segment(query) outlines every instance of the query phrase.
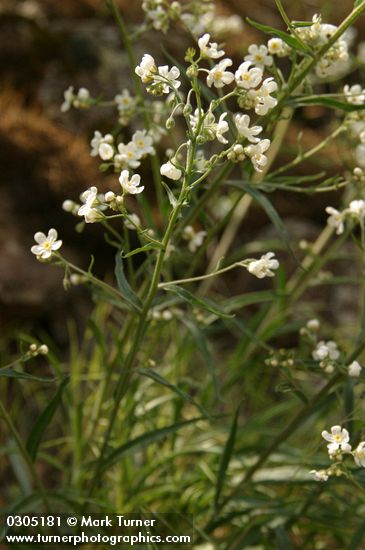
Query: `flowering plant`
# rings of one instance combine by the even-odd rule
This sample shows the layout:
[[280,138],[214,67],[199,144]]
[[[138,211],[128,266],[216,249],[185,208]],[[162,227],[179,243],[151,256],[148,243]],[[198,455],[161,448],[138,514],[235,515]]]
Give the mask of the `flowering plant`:
[[[347,245],[360,267],[351,281],[364,296],[365,206],[365,91],[360,84],[337,83],[365,63],[351,51],[350,28],[365,11],[365,3],[357,1],[348,17],[338,26],[326,23],[318,13],[310,21],[291,21],[279,0],[275,1],[285,25],[285,31],[247,20],[262,33],[263,44],[249,44],[242,55],[228,55],[221,36],[228,32],[242,33],[240,18],[216,16],[211,2],[169,2],[165,0],[145,0],[142,5],[145,21],[133,35],[127,28],[114,0],[107,2],[114,16],[129,60],[131,87],[116,91],[115,99],[93,98],[89,90],[67,88],[61,110],[114,107],[116,124],[105,135],[95,129],[90,152],[115,185],[101,193],[95,185],[64,201],[62,208],[77,219],[77,231],[89,231],[89,224],[98,224],[106,234],[106,245],[115,248],[114,281],[106,281],[93,274],[93,262],[85,269],[70,262],[55,229],[35,234],[36,243],[31,250],[38,260],[64,268],[64,289],[80,284],[89,288],[95,300],[95,313],[85,336],[86,344],[67,372],[58,365],[58,375],[71,377],[70,414],[74,440],[72,484],[79,511],[98,505],[114,510],[191,511],[198,522],[197,542],[225,547],[269,544],[273,537],[288,549],[296,538],[303,547],[311,531],[300,519],[317,507],[316,499],[327,491],[342,491],[341,478],[364,493],[365,441],[361,441],[362,417],[355,403],[361,395],[365,308],[361,299],[360,322],[341,337],[340,323],[330,323],[321,299],[312,300],[310,292],[319,287],[345,282],[323,271]],[[324,228],[312,243],[291,238],[271,198],[277,193],[290,197],[331,194],[331,201],[343,201],[344,207],[323,207]],[[299,136],[294,155],[284,162],[282,154],[286,137],[302,109],[319,107],[333,114],[331,129],[313,147],[305,148]],[[135,60],[132,37],[142,38],[151,29],[166,34],[174,24],[188,31],[191,45],[177,61],[167,52],[148,52]],[[342,155],[341,173],[324,170],[296,174],[296,170],[310,164],[327,148],[339,143],[348,152]],[[251,239],[244,224],[256,204],[266,215],[277,233]],[[328,443],[330,466],[324,463],[312,432],[302,437],[308,450],[300,454],[293,438],[309,420]],[[321,430],[331,415],[346,428],[335,424],[329,432]],[[42,503],[49,508],[50,494],[41,486]],[[320,526],[324,542],[333,543],[332,535]],[[354,432],[360,442],[354,451],[349,442]],[[321,93],[324,83],[335,91]],[[337,532],[341,545],[345,534]],[[193,470],[186,455],[195,461]]]

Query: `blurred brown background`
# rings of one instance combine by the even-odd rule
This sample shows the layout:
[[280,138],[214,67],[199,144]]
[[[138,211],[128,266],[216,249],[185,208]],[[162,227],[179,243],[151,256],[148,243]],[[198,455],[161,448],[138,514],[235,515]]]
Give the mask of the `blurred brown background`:
[[[114,123],[113,112],[109,110],[71,111],[62,115],[59,108],[63,98],[63,91],[70,85],[88,87],[94,97],[101,95],[111,98],[124,87],[129,87],[130,73],[115,25],[102,0],[0,0],[0,155],[1,159],[0,182],[0,301],[2,329],[8,331],[22,323],[49,328],[60,342],[64,337],[64,315],[86,315],[90,305],[81,288],[64,293],[62,286],[62,275],[57,269],[40,265],[29,251],[35,230],[47,231],[51,227],[59,228],[66,256],[87,265],[91,253],[97,253],[96,271],[104,275],[112,255],[103,245],[102,235],[98,227],[90,226],[80,236],[74,229],[77,220],[60,209],[64,198],[78,199],[79,193],[91,185],[108,188],[113,185],[116,176],[100,174],[97,161],[89,156],[89,142],[94,130],[107,131]],[[298,225],[298,237],[315,234],[318,221],[323,222],[323,208],[329,199],[286,196],[279,197],[277,205],[283,217]],[[292,19],[310,19],[314,13],[321,12],[324,20],[333,23],[339,22],[351,9],[353,1],[300,0],[283,2]],[[284,27],[273,0],[226,0],[218,4],[218,9],[225,14],[239,14],[273,26]],[[327,113],[318,108],[300,111],[287,139],[295,141],[299,130],[304,130],[303,144],[308,147],[318,142],[331,122]],[[162,52],[156,49],[161,42],[176,56],[182,59],[185,48],[189,43],[181,31],[165,36],[152,31],[136,46],[137,57],[147,51],[162,56]],[[251,41],[266,41],[246,24],[243,33],[228,40],[226,48],[229,55],[239,62],[246,47]],[[119,5],[128,23],[135,24],[142,20],[140,2],[119,1]],[[337,150],[326,151],[321,163],[335,173]],[[264,213],[251,219],[252,231],[261,230],[262,225],[268,223]],[[363,19],[358,26],[357,42],[363,38],[365,23]]]

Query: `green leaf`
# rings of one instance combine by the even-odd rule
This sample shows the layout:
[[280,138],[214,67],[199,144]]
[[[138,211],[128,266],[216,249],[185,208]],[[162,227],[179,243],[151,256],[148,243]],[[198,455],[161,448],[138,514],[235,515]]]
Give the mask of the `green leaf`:
[[26,448],[32,461],[35,461],[40,442],[58,407],[61,402],[63,391],[68,383],[70,378],[65,378],[59,386],[56,393],[42,413],[36,421],[33,427],[26,444]]
[[347,112],[361,111],[365,109],[365,104],[360,105],[356,105],[352,104],[324,95],[314,95],[316,96],[299,97],[295,97],[290,99],[289,104],[295,107],[299,107],[309,105],[319,105],[327,107],[334,109],[338,109]]
[[363,4],[365,4],[365,0],[355,0],[354,3],[354,8],[356,8],[362,5]]
[[263,208],[277,230],[279,232],[280,236],[285,244],[288,251],[297,264],[300,265],[300,263],[290,245],[289,238],[286,228],[278,213],[270,201],[256,188],[244,182],[231,181],[227,181],[227,183],[233,185],[242,189],[248,194]]
[[311,49],[303,43],[299,41],[296,37],[289,34],[283,31],[281,31],[270,26],[258,23],[247,17],[246,19],[249,24],[255,28],[267,34],[279,37],[288,45],[295,50],[299,51],[305,54],[311,54]]
[[125,276],[124,271],[122,257],[122,253],[119,251],[116,255],[115,275],[117,280],[119,290],[126,300],[132,307],[136,311],[140,314],[142,307],[142,303],[130,286]]
[[277,545],[278,550],[292,550],[293,548],[288,536],[283,526],[278,526],[275,530]]
[[227,470],[233,453],[235,442],[237,430],[239,410],[240,407],[238,406],[233,418],[229,435],[227,439],[223,454],[222,455],[220,466],[217,478],[214,505],[216,512],[218,509],[221,494],[224,486],[226,475]]
[[218,383],[214,366],[214,362],[213,357],[209,349],[207,340],[204,333],[195,321],[184,316],[181,320],[184,325],[186,326],[195,342],[197,348],[209,372],[213,386],[215,399],[221,399]]
[[212,301],[196,297],[191,293],[185,289],[176,285],[169,285],[165,287],[164,286],[164,290],[172,292],[178,296],[184,301],[195,307],[199,307],[212,313],[219,317],[227,319],[233,317],[233,315],[227,313],[214,303]]
[[277,292],[270,290],[266,290],[264,291],[260,291],[252,292],[240,295],[234,296],[224,301],[224,307],[226,311],[234,311],[241,308],[251,305],[259,303],[270,302],[275,300],[280,296]]
[[177,386],[166,379],[154,370],[150,369],[138,368],[137,372],[153,380],[159,384],[169,389],[175,393],[185,401],[195,406],[205,417],[209,419],[211,418],[208,412],[188,394],[182,390]]
[[169,202],[173,209],[174,208],[175,208],[177,204],[177,200],[175,196],[167,184],[162,180],[161,179],[161,183],[165,189],[168,196]]
[[18,371],[12,368],[2,368],[4,369],[0,369],[0,377],[4,377],[21,379],[34,381],[46,383],[52,383],[57,381],[57,378],[50,378],[40,377],[28,374],[28,373]]
[[163,428],[159,428],[141,435],[134,439],[130,440],[126,443],[120,446],[110,453],[103,461],[101,467],[101,472],[117,463],[122,457],[122,456],[130,453],[139,448],[147,446],[151,444],[156,443],[165,438],[169,435],[187,426],[204,419],[204,417],[197,417],[186,421],[178,422]]
[[127,258],[137,254],[139,253],[146,252],[150,250],[158,250],[162,248],[162,246],[158,246],[157,243],[149,243],[145,245],[136,249],[135,249],[128,253],[123,255],[123,258]]

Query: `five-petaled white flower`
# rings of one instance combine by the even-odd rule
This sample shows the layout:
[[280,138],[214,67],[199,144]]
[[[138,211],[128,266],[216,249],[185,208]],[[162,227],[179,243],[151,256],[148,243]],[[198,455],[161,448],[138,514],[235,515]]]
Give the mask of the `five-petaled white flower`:
[[182,175],[182,171],[169,161],[168,162],[162,165],[160,169],[160,173],[164,176],[175,181],[180,179]]
[[213,59],[217,59],[223,56],[225,52],[218,49],[218,44],[214,42],[209,42],[211,36],[207,33],[198,39],[198,43],[200,50],[201,56]]
[[348,210],[348,213],[352,214],[356,216],[360,219],[364,218],[365,214],[365,201],[361,199],[359,200],[354,200],[350,202]]
[[279,263],[275,256],[274,252],[269,252],[264,255],[258,260],[254,260],[250,261],[247,267],[248,271],[252,274],[259,278],[272,277],[276,274],[272,270],[278,269]]
[[337,454],[337,451],[347,453],[351,452],[351,445],[348,443],[350,438],[348,431],[340,426],[336,425],[336,426],[331,427],[331,433],[325,430],[321,434],[324,439],[330,443],[327,446],[330,457],[332,457]]
[[135,146],[138,154],[142,157],[149,154],[153,155],[155,152],[153,145],[153,140],[151,136],[147,134],[146,130],[139,130],[134,133],[132,138],[132,142]]
[[291,50],[291,49],[282,39],[275,37],[271,39],[270,39],[267,44],[268,50],[271,55],[276,55],[279,57],[284,57],[290,54]]
[[127,166],[132,168],[136,168],[140,166],[140,160],[141,156],[134,142],[132,141],[127,144],[120,143],[118,146],[118,152],[114,158],[114,162],[117,167],[122,166]]
[[259,138],[255,137],[262,132],[262,126],[255,126],[249,127],[250,121],[250,117],[244,113],[243,115],[237,114],[234,119],[238,132],[240,136],[245,138],[252,143],[257,143],[261,140]]
[[327,224],[331,227],[335,228],[336,230],[336,234],[339,235],[343,233],[344,229],[344,214],[334,208],[329,206],[325,209],[329,216],[327,220]]
[[241,88],[248,89],[252,89],[257,87],[261,83],[263,75],[262,69],[257,67],[251,67],[253,62],[249,61],[245,61],[240,65],[235,73],[235,78],[237,86]]
[[123,170],[120,175],[119,181],[125,194],[139,194],[144,190],[144,186],[140,186],[140,175],[135,174],[129,179],[129,170]]
[[37,256],[37,259],[45,260],[50,258],[53,252],[58,250],[62,245],[62,240],[57,240],[58,236],[57,231],[52,227],[48,232],[47,236],[41,232],[35,232],[34,239],[37,244],[31,247],[31,252]]
[[90,93],[88,89],[84,88],[80,88],[76,95],[73,86],[69,86],[69,87],[64,93],[64,101],[61,106],[61,111],[64,112],[68,111],[71,107],[78,108],[85,108],[89,107],[90,103]]
[[249,54],[244,57],[245,61],[250,61],[260,68],[264,68],[264,66],[271,66],[273,62],[273,58],[268,54],[268,48],[264,45],[257,46],[256,44],[251,44],[248,49]]
[[201,246],[207,233],[205,232],[207,231],[200,231],[196,232],[194,228],[189,225],[184,228],[183,234],[183,238],[188,241],[189,241],[188,246],[189,251],[193,253]]
[[222,60],[216,65],[208,72],[207,81],[208,86],[210,87],[213,85],[217,88],[221,88],[225,86],[230,84],[234,79],[234,75],[231,71],[226,71],[227,67],[231,66],[233,63],[231,59],[227,58]]
[[357,447],[353,452],[354,459],[356,463],[359,467],[365,467],[365,441],[363,441],[359,443]]
[[351,86],[347,85],[344,86],[344,93],[346,97],[347,102],[356,105],[361,105],[365,103],[365,89],[362,88],[360,84],[355,84]]

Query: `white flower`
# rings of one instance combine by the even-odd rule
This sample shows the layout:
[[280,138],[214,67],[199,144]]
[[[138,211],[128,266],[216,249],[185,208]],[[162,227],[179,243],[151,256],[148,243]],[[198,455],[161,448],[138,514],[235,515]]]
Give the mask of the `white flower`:
[[95,156],[99,155],[102,160],[109,160],[113,158],[114,154],[114,149],[112,145],[114,141],[114,137],[110,134],[106,134],[104,137],[99,131],[95,131],[94,136],[90,142],[92,149],[90,155]]
[[62,245],[62,240],[57,240],[58,236],[57,231],[52,227],[48,232],[47,236],[41,232],[35,232],[34,239],[37,244],[31,247],[31,252],[37,256],[37,259],[45,260],[50,258],[53,252],[58,250]]
[[135,144],[132,141],[127,144],[120,143],[118,146],[118,153],[115,155],[114,160],[116,167],[129,166],[127,167],[136,168],[140,166],[139,158],[140,160],[140,154]]
[[210,43],[210,35],[207,33],[202,36],[202,37],[198,39],[198,43],[200,50],[201,56],[213,59],[217,59],[225,54],[224,50],[218,50],[218,44],[214,42]]
[[148,83],[152,82],[154,77],[157,72],[157,67],[154,58],[148,54],[144,54],[140,64],[135,69],[136,74],[140,77],[143,83]]
[[102,217],[100,211],[96,208],[99,204],[98,196],[98,192],[97,187],[93,186],[81,194],[81,200],[84,204],[79,208],[78,213],[79,216],[85,216],[85,223],[93,223]]
[[256,88],[261,82],[263,76],[263,72],[261,68],[254,67],[250,68],[252,64],[251,61],[246,61],[240,65],[235,73],[235,78],[237,86],[241,88],[248,89]]
[[257,115],[263,116],[267,114],[269,110],[276,106],[277,102],[277,99],[270,96],[270,94],[276,91],[278,87],[276,82],[274,81],[273,77],[269,77],[264,80],[262,85],[258,91],[255,97],[255,111]]
[[221,88],[225,86],[230,84],[234,79],[234,75],[232,72],[226,71],[227,67],[231,66],[233,63],[231,59],[227,58],[222,60],[216,65],[208,72],[207,81],[208,86],[210,87],[213,85],[217,88]]
[[168,162],[162,165],[160,169],[160,171],[161,175],[166,177],[175,181],[180,179],[182,175],[182,171],[174,166],[169,160]]
[[336,229],[336,234],[339,235],[343,233],[344,229],[344,214],[341,212],[332,207],[326,207],[326,211],[329,215],[327,222],[328,225]]
[[365,467],[365,442],[363,441],[359,443],[357,447],[353,452],[354,459],[356,463],[359,467]]
[[356,105],[361,105],[365,103],[365,90],[358,84],[356,84],[351,86],[347,85],[344,86],[344,93],[346,97],[347,102]]
[[204,238],[207,234],[206,231],[202,231],[196,232],[195,231],[193,227],[189,225],[185,227],[183,233],[183,237],[184,239],[189,241],[188,246],[189,251],[193,253],[202,245]]
[[135,132],[132,138],[132,143],[135,145],[137,153],[142,157],[149,154],[153,155],[155,152],[153,145],[153,140],[151,136],[147,134],[147,130],[139,131],[141,130]]
[[318,319],[310,319],[306,324],[306,326],[309,331],[316,332],[320,327],[320,323]]
[[282,39],[275,37],[271,39],[270,39],[267,44],[268,50],[271,55],[276,55],[279,57],[284,57],[290,54],[291,50],[291,49]]
[[234,120],[240,137],[244,137],[252,143],[257,143],[261,140],[259,138],[255,137],[262,132],[262,126],[255,126],[249,127],[250,121],[250,117],[244,113],[244,115],[236,114]]
[[365,201],[360,199],[361,200],[355,200],[350,202],[349,207],[347,210],[348,213],[356,216],[360,219],[364,218],[365,214]]
[[138,174],[134,174],[129,180],[129,170],[123,170],[120,175],[119,181],[125,194],[139,194],[144,190],[144,186],[139,187],[141,178]]
[[274,252],[269,252],[264,255],[258,260],[254,260],[250,261],[247,267],[248,271],[252,274],[256,276],[257,278],[272,277],[275,275],[272,270],[278,269],[279,263],[275,256]]
[[74,96],[74,88],[73,86],[69,86],[64,92],[64,101],[61,106],[61,111],[64,112],[68,111],[72,106],[72,104]]
[[117,94],[114,99],[115,102],[119,111],[121,111],[130,110],[135,104],[136,103],[136,99],[130,95],[130,93],[128,89],[123,89],[121,94]]
[[348,372],[349,376],[354,377],[359,377],[361,373],[362,369],[361,365],[356,361],[353,361],[348,367]]
[[254,168],[258,172],[263,172],[262,168],[266,165],[267,161],[267,157],[263,153],[269,148],[270,144],[270,139],[263,139],[259,143],[251,145],[245,147],[244,151],[250,158]]
[[227,122],[224,120],[227,115],[227,113],[223,113],[219,118],[218,122],[215,129],[216,137],[220,142],[224,144],[228,143],[228,140],[223,137],[223,134],[229,131],[229,127]]
[[161,88],[161,92],[166,94],[170,92],[170,88],[173,89],[177,89],[181,86],[181,82],[177,79],[180,77],[180,70],[176,66],[172,66],[170,70],[167,65],[158,67],[158,74],[160,78],[155,78],[156,80],[160,80],[163,84]]
[[325,430],[321,434],[324,439],[330,443],[327,446],[330,458],[337,454],[337,451],[347,453],[351,452],[351,445],[347,442],[349,442],[349,435],[348,431],[340,426],[336,425],[336,426],[331,427],[331,433]]
[[250,61],[258,67],[260,68],[264,68],[264,66],[271,66],[273,62],[273,58],[268,54],[268,48],[264,45],[257,46],[256,44],[251,44],[248,49],[249,55],[244,56],[245,61]]
[[329,478],[329,477],[326,470],[318,470],[320,471],[314,470],[312,470],[308,473],[310,473],[315,481],[320,482],[326,482]]
[[313,350],[312,355],[313,359],[317,361],[322,361],[326,359],[336,360],[340,357],[340,353],[337,346],[336,342],[332,341],[319,341],[315,349]]

